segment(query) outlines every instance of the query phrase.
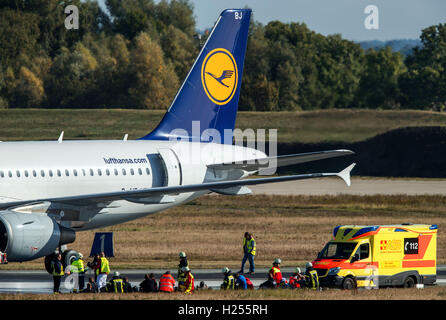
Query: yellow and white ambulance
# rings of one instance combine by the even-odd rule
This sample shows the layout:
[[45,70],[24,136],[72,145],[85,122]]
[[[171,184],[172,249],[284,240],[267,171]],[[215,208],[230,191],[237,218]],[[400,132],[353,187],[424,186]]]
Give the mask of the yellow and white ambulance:
[[390,286],[413,287],[417,284],[433,284],[436,280],[436,259],[437,225],[403,224],[399,225],[369,226],[345,225],[335,227],[333,231],[333,239],[329,241],[318,255],[317,259],[313,261],[313,266],[317,271],[321,287],[336,287],[346,289],[350,289],[358,287],[383,287]]

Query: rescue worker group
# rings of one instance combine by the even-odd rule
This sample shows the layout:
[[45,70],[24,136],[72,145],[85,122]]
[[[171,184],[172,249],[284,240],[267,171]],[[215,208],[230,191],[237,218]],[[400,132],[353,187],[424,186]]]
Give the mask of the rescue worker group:
[[[76,280],[72,289],[71,293],[99,293],[104,292],[115,293],[138,292],[182,292],[190,295],[196,290],[205,290],[210,289],[202,280],[196,288],[193,275],[185,252],[180,252],[177,279],[173,277],[170,271],[166,271],[157,282],[153,273],[145,275],[144,279],[138,286],[132,286],[126,277],[122,277],[118,271],[114,272],[112,278],[107,282],[107,278],[110,273],[110,264],[103,251],[95,255],[93,261],[88,263],[86,268],[81,253],[76,256],[71,265],[64,270],[61,254],[56,254],[54,259],[51,263],[51,267],[54,285],[53,294],[59,294],[62,276],[74,275]],[[272,266],[268,273],[268,279],[260,285],[258,289],[272,289],[285,288],[294,289],[299,288],[320,289],[317,272],[313,268],[311,262],[307,262],[304,273],[298,266],[288,280],[283,276],[280,269],[281,259],[277,257],[273,262]],[[256,252],[256,243],[252,233],[246,232],[243,239],[243,246],[244,254],[240,270],[234,274],[228,267],[224,267],[221,271],[224,277],[223,282],[219,287],[223,290],[242,290],[255,289],[253,283],[246,274],[251,275],[255,274],[255,267],[254,260]],[[90,277],[85,285],[85,273],[90,267],[94,273],[94,277]],[[244,268],[246,261],[249,261],[249,272],[245,273]]]

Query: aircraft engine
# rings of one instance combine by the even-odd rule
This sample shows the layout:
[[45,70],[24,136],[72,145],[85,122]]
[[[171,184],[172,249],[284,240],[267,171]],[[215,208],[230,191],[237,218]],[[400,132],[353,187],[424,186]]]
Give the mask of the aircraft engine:
[[75,232],[71,229],[62,226],[53,219],[43,214],[8,211],[2,211],[0,214],[0,250],[7,253],[7,257],[8,261],[26,261],[36,259],[53,253],[61,245],[74,242],[75,238]]

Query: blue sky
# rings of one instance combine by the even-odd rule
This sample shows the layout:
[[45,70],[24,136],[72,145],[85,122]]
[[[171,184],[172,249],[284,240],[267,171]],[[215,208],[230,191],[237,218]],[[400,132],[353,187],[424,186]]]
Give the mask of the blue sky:
[[[339,33],[345,38],[357,41],[368,40],[415,39],[419,37],[421,29],[439,23],[446,23],[446,0],[441,0],[241,0],[190,0],[194,5],[198,30],[211,27],[222,10],[226,8],[241,8],[246,6],[253,9],[255,20],[265,24],[273,20],[279,20],[285,22],[305,22],[310,29],[325,35]],[[375,5],[379,11],[379,30],[369,30],[365,28],[364,21],[368,15],[363,12],[368,5]],[[105,0],[99,0],[101,4]]]

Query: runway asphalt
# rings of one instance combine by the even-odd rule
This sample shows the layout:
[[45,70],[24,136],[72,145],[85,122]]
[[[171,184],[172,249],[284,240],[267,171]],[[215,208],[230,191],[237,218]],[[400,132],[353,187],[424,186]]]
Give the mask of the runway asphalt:
[[[0,293],[18,293],[51,294],[53,286],[52,276],[44,271],[26,271],[4,270],[0,272]],[[199,270],[191,270],[195,278],[195,283],[196,287],[203,280],[211,289],[219,289],[220,285],[223,281],[223,277],[219,269],[201,269]],[[154,270],[112,270],[112,272],[119,271],[122,277],[127,277],[133,286],[139,286],[139,283],[143,280],[146,273],[153,273],[158,281],[160,277],[166,270]],[[267,275],[268,269],[258,269],[254,275],[247,275],[251,280],[256,288],[267,279]],[[437,266],[437,285],[446,286],[446,265]],[[61,288],[61,293],[68,293],[72,290],[73,281],[63,281],[68,278],[62,280]],[[293,272],[293,268],[282,268],[283,275],[288,279]],[[91,270],[86,276],[86,282],[88,281],[88,277],[93,276]],[[172,273],[176,278],[176,270]],[[108,280],[112,277],[109,275]]]
[[446,179],[392,179],[370,178],[358,178],[352,177],[350,188],[339,178],[322,178],[269,184],[252,186],[248,187],[253,191],[253,194],[284,195],[336,195],[340,194],[363,195],[372,195],[377,194],[390,195],[394,194],[417,195],[427,194],[432,195],[446,195]]

